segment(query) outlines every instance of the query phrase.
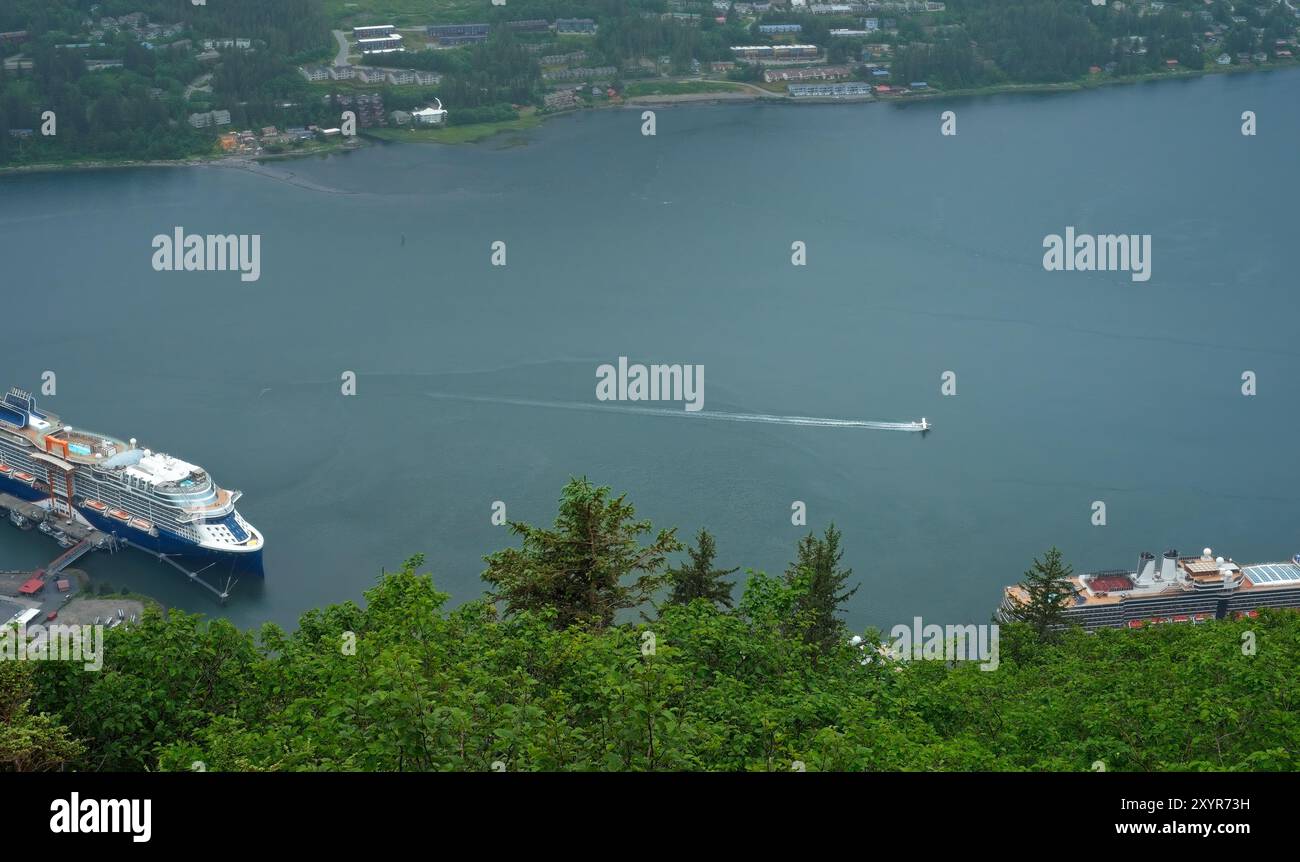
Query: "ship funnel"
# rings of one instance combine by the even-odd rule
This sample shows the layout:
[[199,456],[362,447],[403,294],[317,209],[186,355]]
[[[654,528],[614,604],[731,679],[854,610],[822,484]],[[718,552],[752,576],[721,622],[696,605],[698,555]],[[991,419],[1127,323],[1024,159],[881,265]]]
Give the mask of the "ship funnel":
[[1155,558],[1152,553],[1145,551],[1140,555],[1137,573],[1137,580],[1140,582],[1147,582],[1151,580],[1155,572]]
[[1169,549],[1163,555],[1159,578],[1165,581],[1173,581],[1177,579],[1177,551],[1173,549]]

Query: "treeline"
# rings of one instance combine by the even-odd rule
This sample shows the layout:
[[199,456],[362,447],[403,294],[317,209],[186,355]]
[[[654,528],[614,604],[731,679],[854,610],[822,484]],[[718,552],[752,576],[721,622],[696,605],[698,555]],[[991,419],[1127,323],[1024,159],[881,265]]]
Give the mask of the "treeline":
[[[207,770],[791,770],[797,761],[810,770],[1091,770],[1099,760],[1109,770],[1293,770],[1300,767],[1300,614],[1265,610],[1257,620],[1086,634],[1020,623],[1002,626],[997,670],[983,671],[972,662],[893,661],[877,654],[878,634],[852,641],[837,611],[855,587],[834,528],[802,538],[782,576],[751,572],[737,599],[732,569],[718,565],[712,536],[701,531],[684,559],[676,533],[640,519],[627,499],[577,479],[565,487],[553,527],[511,523],[515,545],[485,557],[489,597],[449,610],[418,557],[365,593],[365,607],[350,602],[307,612],[292,634],[268,624],[255,634],[184,613],[147,613],[140,625],[106,632],[103,669],[93,673],[72,662],[0,662],[0,764],[9,769],[184,770],[201,761]],[[1057,553],[1026,575],[1050,601],[1063,568]],[[1241,649],[1247,627],[1256,649]]]
[[[30,72],[0,70],[0,165],[54,162],[87,158],[108,159],[136,158],[175,159],[212,150],[213,132],[196,131],[187,122],[188,114],[218,108],[230,110],[235,126],[283,122],[312,122],[325,116],[296,71],[296,56],[318,52],[329,37],[321,0],[227,0],[196,7],[187,0],[15,0],[0,6],[0,30],[29,30],[28,42],[4,50],[10,56],[20,53],[34,65]],[[116,17],[133,12],[145,12],[150,23],[183,24],[185,29],[169,39],[249,38],[254,46],[251,51],[224,50],[216,68],[197,62],[193,49],[162,44],[147,49],[131,33],[106,31],[102,48],[59,48],[55,46],[85,41],[85,18]],[[210,70],[213,74],[212,92],[200,90],[186,98],[186,86]],[[89,72],[86,59],[121,60],[123,68]],[[54,111],[55,135],[42,135],[42,115]]]

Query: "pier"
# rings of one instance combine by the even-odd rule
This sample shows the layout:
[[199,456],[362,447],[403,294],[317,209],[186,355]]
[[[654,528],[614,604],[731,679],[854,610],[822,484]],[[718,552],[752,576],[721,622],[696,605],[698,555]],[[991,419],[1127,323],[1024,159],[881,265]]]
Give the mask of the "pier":
[[65,535],[75,542],[43,569],[30,572],[5,574],[21,574],[44,583],[60,574],[79,559],[96,550],[117,551],[126,545],[139,550],[178,570],[192,582],[212,593],[223,606],[231,594],[235,581],[230,578],[220,589],[199,577],[206,569],[195,572],[187,569],[169,556],[113,534],[105,533],[72,518],[65,517],[41,506],[8,494],[0,493],[0,511],[15,513],[35,526],[45,525]]

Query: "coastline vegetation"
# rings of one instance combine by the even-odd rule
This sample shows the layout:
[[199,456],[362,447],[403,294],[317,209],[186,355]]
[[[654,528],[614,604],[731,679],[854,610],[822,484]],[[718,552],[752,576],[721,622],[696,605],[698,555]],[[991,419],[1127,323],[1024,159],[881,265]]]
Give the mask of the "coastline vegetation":
[[[933,12],[871,12],[876,28],[865,32],[862,15],[816,15],[781,9],[740,14],[734,6],[723,15],[703,0],[668,7],[662,0],[633,0],[615,5],[583,0],[513,0],[507,9],[449,0],[433,10],[412,0],[277,0],[231,0],[199,6],[177,0],[102,0],[91,10],[83,0],[14,0],[0,7],[0,32],[23,34],[0,42],[0,83],[0,167],[157,162],[221,156],[217,134],[239,128],[337,126],[341,108],[326,95],[378,92],[388,113],[440,98],[452,124],[482,129],[412,133],[418,141],[459,142],[481,139],[499,128],[528,128],[527,108],[543,108],[546,93],[557,84],[544,78],[541,58],[582,52],[581,66],[616,69],[609,86],[629,97],[759,93],[706,80],[710,63],[733,60],[731,46],[798,42],[817,45],[821,60],[850,67],[854,78],[879,82],[873,71],[889,68],[890,102],[1012,92],[1055,92],[1130,81],[1295,66],[1298,14],[1290,4],[1181,0],[1116,8],[1059,0],[951,0]],[[353,81],[308,84],[298,67],[331,61],[338,48],[329,30],[382,22],[405,27],[412,51],[368,60],[373,64],[437,71],[443,78],[436,87],[362,86]],[[424,49],[423,24],[468,22],[492,24],[488,41],[446,49]],[[591,36],[513,30],[505,22],[559,17],[592,18],[598,26]],[[782,86],[763,84],[760,66],[742,64],[725,75],[781,94]],[[230,125],[193,128],[188,118],[215,110],[230,112]],[[799,23],[798,37],[761,33],[760,25]],[[204,50],[204,40],[248,39],[248,47]],[[375,138],[413,140],[368,121]],[[132,24],[101,24],[106,16],[143,15]],[[147,40],[141,27],[167,24],[166,34]],[[57,134],[44,135],[46,110],[57,116]],[[925,81],[928,88],[897,95],[913,81]],[[602,98],[578,102],[590,106],[616,105]],[[564,85],[591,85],[574,77]],[[835,28],[858,35],[830,35]]]
[[[565,486],[554,525],[510,524],[517,544],[485,557],[488,597],[450,609],[418,556],[365,591],[365,606],[349,602],[306,612],[292,633],[269,624],[254,633],[188,613],[148,611],[139,625],[106,632],[103,670],[91,673],[75,662],[0,662],[0,769],[13,770],[229,770],[576,771],[1003,770],[1114,771],[1300,770],[1300,697],[1293,683],[1300,666],[1300,613],[1262,610],[1258,619],[1041,636],[1030,623],[1002,625],[999,665],[989,672],[968,661],[900,661],[879,654],[879,631],[851,640],[838,610],[856,582],[840,564],[840,535],[833,526],[800,539],[784,575],[750,571],[738,597],[716,559],[731,556],[701,530],[682,564],[669,563],[682,547],[675,534],[640,519],[626,497],[577,478]],[[1258,649],[1241,649],[1248,629]],[[1059,573],[1051,553],[1041,567]]]

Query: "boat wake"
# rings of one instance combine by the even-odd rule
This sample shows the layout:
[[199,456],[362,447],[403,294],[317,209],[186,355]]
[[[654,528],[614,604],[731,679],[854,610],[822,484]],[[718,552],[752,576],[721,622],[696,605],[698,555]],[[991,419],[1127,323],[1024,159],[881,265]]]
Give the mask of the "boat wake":
[[688,412],[683,409],[678,410],[622,405],[609,405],[578,402],[548,401],[510,397],[476,396],[447,393],[425,392],[427,396],[434,399],[463,401],[525,407],[560,409],[722,421],[758,423],[791,426],[803,426],[885,431],[922,432],[930,430],[929,422],[891,422],[814,417],[708,411]]

